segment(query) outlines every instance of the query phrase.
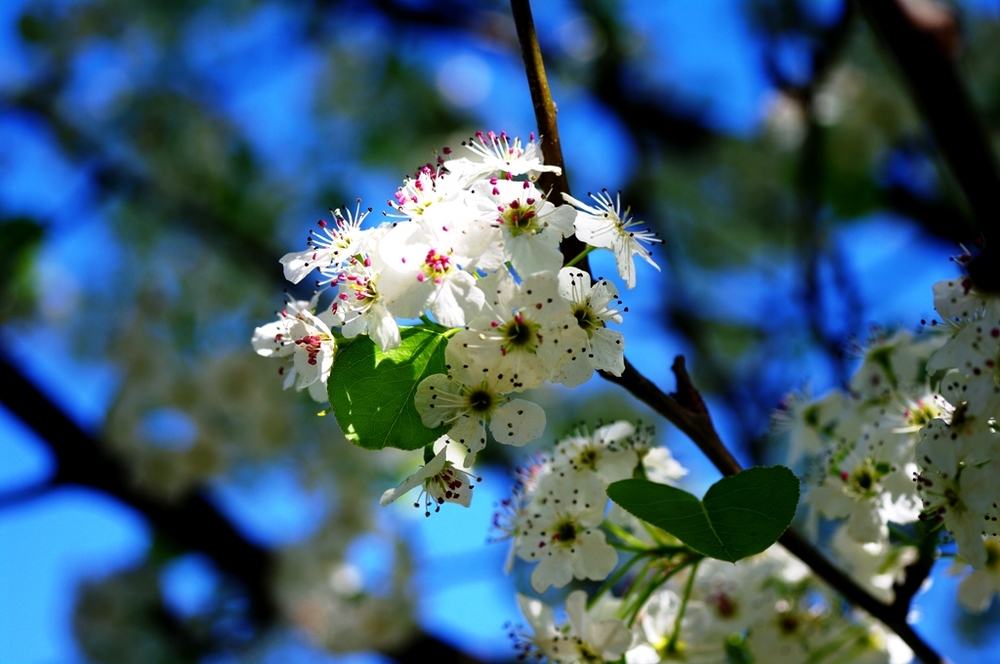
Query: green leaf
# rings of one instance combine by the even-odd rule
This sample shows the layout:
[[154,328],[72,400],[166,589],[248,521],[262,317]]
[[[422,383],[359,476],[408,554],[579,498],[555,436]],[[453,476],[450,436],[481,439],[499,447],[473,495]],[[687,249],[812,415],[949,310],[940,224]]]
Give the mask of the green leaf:
[[751,468],[716,482],[700,501],[692,494],[670,486],[637,479],[628,479],[612,483],[608,489],[609,497],[631,514],[675,536],[691,548],[707,556],[731,562],[762,552],[777,540],[790,524],[795,513],[799,497],[799,482],[791,470],[782,466]]
[[414,397],[418,384],[429,375],[446,372],[445,353],[448,337],[440,332],[423,327],[410,327],[401,330],[402,344],[397,348],[383,353],[367,336],[359,336],[338,352],[328,382],[328,392],[332,409],[346,437],[355,444],[368,449],[391,447],[408,450],[418,449],[434,441],[449,430],[447,426],[430,429],[424,426],[414,404]]

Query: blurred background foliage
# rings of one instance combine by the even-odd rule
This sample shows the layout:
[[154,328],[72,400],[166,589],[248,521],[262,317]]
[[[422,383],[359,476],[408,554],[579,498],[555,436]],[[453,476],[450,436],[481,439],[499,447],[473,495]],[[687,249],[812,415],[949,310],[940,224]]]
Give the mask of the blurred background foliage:
[[[5,382],[25,377],[41,394],[5,393],[3,409],[21,420],[43,400],[79,428],[38,425],[25,452],[5,423],[5,455],[40,455],[42,471],[5,477],[2,519],[75,484],[108,494],[137,510],[150,533],[129,563],[79,580],[70,596],[75,646],[12,647],[13,617],[4,619],[6,657],[35,652],[96,662],[324,661],[326,652],[376,651],[399,659],[511,658],[513,651],[463,641],[418,598],[431,577],[414,584],[415,540],[408,511],[377,511],[376,497],[419,460],[354,449],[303,395],[283,391],[273,368],[249,349],[252,329],[272,319],[285,287],[300,298],[310,290],[283,283],[278,257],[302,247],[308,227],[330,207],[372,205],[374,220],[404,176],[480,128],[525,135],[534,127],[514,29],[504,2],[475,0],[140,2],[119,0],[7,1],[0,12],[0,324]],[[747,0],[693,5],[596,0],[536,2],[536,19],[560,114],[569,178],[575,192],[617,187],[636,213],[660,231],[662,275],[645,270],[641,288],[625,293],[630,361],[669,390],[669,360],[683,352],[730,445],[745,463],[782,461],[783,450],[767,432],[770,414],[789,389],[823,390],[846,381],[873,320],[913,328],[930,310],[930,283],[953,273],[945,258],[974,237],[969,211],[938,156],[898,73],[855,6],[835,0]],[[947,4],[956,63],[995,144],[1000,147],[1000,7],[994,2]],[[596,377],[583,391],[536,393],[549,414],[548,442],[583,416],[655,418]],[[491,548],[488,562],[446,557],[454,584],[498,577],[504,552]],[[508,485],[503,473],[522,457],[493,447],[486,476],[501,497]],[[274,519],[240,504],[254,492],[270,495],[295,516]],[[183,528],[171,515],[212,512],[233,529]],[[712,473],[683,440],[662,428],[678,456],[710,482]],[[996,615],[961,623],[973,645]],[[501,588],[525,587],[518,571]],[[442,516],[434,536],[454,526]]]

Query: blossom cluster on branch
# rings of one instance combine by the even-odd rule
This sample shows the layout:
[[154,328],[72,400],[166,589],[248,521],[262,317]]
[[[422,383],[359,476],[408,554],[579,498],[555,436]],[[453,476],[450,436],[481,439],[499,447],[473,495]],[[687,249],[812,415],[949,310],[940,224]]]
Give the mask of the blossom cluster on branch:
[[[607,192],[592,195],[593,205],[564,194],[555,202],[534,185],[538,174],[560,170],[541,161],[538,143],[489,132],[464,142],[468,155],[455,158],[449,151],[402,182],[379,225],[363,226],[371,210],[334,211],[333,223],[321,222],[304,249],[281,258],[285,276],[295,284],[316,271],[318,292],[308,301],[289,301],[276,320],[255,330],[252,343],[260,355],[280,360],[286,384],[329,403],[347,437],[362,447],[422,450],[424,466],[381,497],[383,506],[418,488],[415,504],[429,515],[448,502],[469,506],[476,480],[472,465],[490,440],[519,447],[544,435],[545,410],[518,394],[549,382],[576,388],[600,370],[619,377],[625,369],[623,335],[608,327],[625,312],[614,284],[572,266],[593,249],[610,249],[627,289],[636,285],[636,255],[655,267],[648,246],[659,241]],[[518,483],[493,520],[498,538],[512,541],[508,569],[516,558],[531,566],[530,585],[535,592],[581,585],[565,598],[566,622],[536,597],[518,597],[531,631],[512,629],[519,654],[564,663],[622,660],[632,664],[666,661],[906,662],[912,654],[899,638],[859,611],[844,610],[830,587],[774,543],[791,521],[798,501],[798,482],[787,468],[753,469],[715,484],[701,500],[673,486],[686,472],[648,428],[623,421],[576,430],[520,471]],[[934,285],[935,304],[944,321],[926,334],[879,335],[869,344],[848,391],[833,391],[819,400],[793,394],[776,417],[777,429],[790,433],[790,464],[803,471],[813,527],[823,518],[840,524],[828,543],[846,570],[873,597],[890,604],[917,560],[936,550],[946,529],[957,543],[957,556],[976,570],[961,583],[959,600],[972,610],[985,610],[1000,578],[996,474],[1000,444],[1000,300],[978,294],[965,279]],[[572,234],[587,247],[580,257],[563,257],[559,245]]]
[[882,601],[894,601],[894,584],[903,581],[905,568],[915,561],[922,538],[936,542],[945,529],[955,541],[958,559],[977,570],[960,584],[959,602],[970,611],[985,611],[993,594],[1000,591],[1000,562],[998,541],[1000,450],[997,416],[1000,412],[1000,298],[978,294],[967,277],[939,282],[933,286],[934,306],[943,319],[928,324],[929,333],[915,337],[907,332],[876,335],[864,352],[864,358],[847,391],[834,390],[817,400],[791,395],[777,419],[780,428],[791,430],[791,463],[803,462],[811,488],[806,499],[817,515],[841,522],[832,544],[854,578]]
[[425,319],[425,324],[447,329],[446,372],[427,376],[417,387],[415,407],[428,428],[447,426],[449,440],[466,447],[465,467],[469,467],[486,443],[486,426],[498,442],[520,446],[542,434],[546,416],[538,405],[508,396],[553,381],[573,388],[589,380],[596,368],[620,375],[624,368],[624,339],[607,325],[623,321],[616,287],[608,280],[593,282],[587,272],[564,265],[559,243],[572,234],[591,247],[613,250],[620,275],[630,289],[635,285],[635,255],[656,266],[646,245],[660,241],[605,191],[593,197],[594,206],[569,197],[555,205],[533,184],[539,173],[560,169],[541,163],[537,141],[480,132],[464,144],[471,156],[438,159],[438,164],[425,166],[406,179],[388,203],[387,221],[375,227],[362,227],[369,211],[334,211],[334,222],[320,221],[305,250],[287,254],[281,260],[286,278],[296,284],[316,270],[320,289],[310,301],[289,301],[277,320],[254,331],[253,344],[259,355],[281,359],[286,388],[307,389],[316,401],[327,401],[327,388],[338,346],[366,334],[383,353],[398,348],[402,341],[399,320]]

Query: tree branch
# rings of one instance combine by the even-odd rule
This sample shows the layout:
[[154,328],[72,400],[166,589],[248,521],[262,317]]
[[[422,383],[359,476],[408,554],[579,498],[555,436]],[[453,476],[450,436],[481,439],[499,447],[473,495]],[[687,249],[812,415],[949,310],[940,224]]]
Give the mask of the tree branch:
[[[741,467],[718,436],[701,396],[691,382],[685,368],[683,357],[679,356],[674,361],[673,369],[678,381],[677,393],[670,395],[666,394],[627,363],[622,376],[618,377],[602,371],[602,377],[623,387],[685,433],[724,475],[733,475],[741,471]],[[858,585],[824,556],[817,548],[790,528],[778,540],[785,548],[812,569],[814,573],[849,601],[867,612],[898,634],[926,664],[938,664],[944,660],[906,623],[906,611],[880,602]]]
[[[542,173],[539,179],[539,187],[555,200],[557,205],[562,203],[562,195],[570,192],[561,146],[557,121],[557,110],[551,94],[528,0],[511,0],[511,7],[526,72],[541,143],[540,144],[545,164],[557,166],[561,169],[558,174],[551,172]],[[566,261],[581,253],[587,246],[574,235],[565,238],[559,246]],[[585,258],[578,263],[580,268],[589,272],[589,264]]]

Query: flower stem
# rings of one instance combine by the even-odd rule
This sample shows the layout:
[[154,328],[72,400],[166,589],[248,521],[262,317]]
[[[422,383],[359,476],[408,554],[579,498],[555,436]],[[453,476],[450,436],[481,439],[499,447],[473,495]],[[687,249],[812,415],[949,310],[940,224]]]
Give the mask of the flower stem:
[[613,574],[613,575],[603,582],[596,592],[588,598],[587,605],[588,610],[593,607],[601,596],[615,585],[632,567],[637,562],[650,554],[647,552],[642,552],[632,557]]
[[692,589],[698,566],[701,561],[701,558],[695,560],[691,568],[689,578],[686,584],[680,607],[675,619],[673,631],[669,641],[666,647],[667,653],[675,651],[680,632],[681,624]]
[[648,551],[650,547],[620,526],[609,521],[605,520],[602,525],[605,530],[619,539],[632,550],[633,549],[641,551]]
[[[631,629],[641,609],[647,602],[654,592],[664,585],[667,581],[680,572],[693,564],[697,564],[704,557],[697,553],[697,557],[692,557],[676,566],[668,569],[657,578],[652,579],[642,590],[632,602],[624,614],[629,616],[627,624]],[[647,567],[651,566],[652,562]]]
[[586,248],[569,261],[565,263],[564,267],[570,267],[574,266],[578,263],[586,258],[590,253],[597,248],[593,246],[587,245]]

